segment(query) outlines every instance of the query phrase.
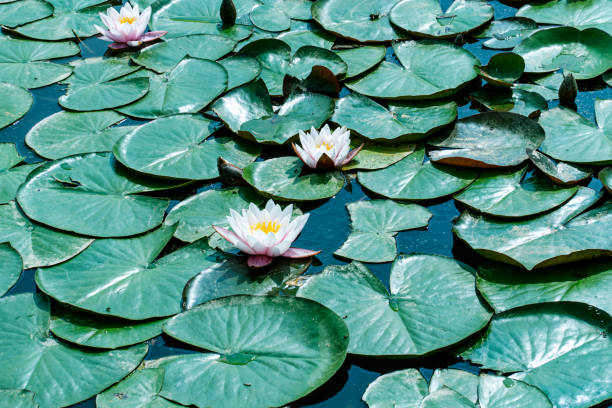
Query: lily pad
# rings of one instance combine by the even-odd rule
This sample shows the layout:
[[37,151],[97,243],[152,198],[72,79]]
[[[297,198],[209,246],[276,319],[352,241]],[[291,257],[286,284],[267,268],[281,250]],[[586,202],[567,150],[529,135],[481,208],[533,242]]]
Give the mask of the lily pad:
[[312,6],[311,12],[314,19],[328,31],[345,38],[360,42],[382,42],[404,38],[406,36],[400,32],[390,23],[389,12],[398,0],[317,0]]
[[442,149],[429,152],[433,161],[460,166],[477,167],[506,167],[518,165],[528,159],[526,149],[535,150],[544,140],[544,130],[535,122],[522,115],[506,112],[486,112],[461,119],[457,121],[453,130],[427,141],[432,145]]
[[312,201],[326,199],[334,196],[341,190],[345,182],[343,175],[338,171],[322,173],[301,174],[304,164],[298,157],[280,157],[252,163],[243,169],[244,180],[264,196],[284,201]]
[[494,11],[492,6],[487,1],[471,0],[455,0],[444,12],[441,8],[439,0],[400,0],[391,10],[389,14],[390,22],[414,35],[435,38],[452,38],[460,34],[465,34],[478,29],[493,19]]
[[[196,113],[205,107],[226,90],[228,78],[227,71],[217,62],[206,60],[187,58],[181,61],[175,68],[166,74],[156,75],[150,75],[149,93],[143,98],[129,105],[116,109],[126,115],[139,118],[150,119],[184,113]],[[201,78],[206,78],[205,82]]]
[[563,107],[558,107],[542,113],[539,122],[546,132],[546,138],[540,147],[542,152],[556,159],[575,163],[603,165],[612,163],[612,99],[603,100],[595,99],[595,116],[597,120],[597,126],[574,111]]
[[311,9],[312,3],[310,0],[261,0],[262,3],[269,6],[272,6],[282,11],[292,19],[301,20],[307,21],[312,19]]
[[71,112],[61,111],[45,118],[32,127],[25,137],[26,143],[40,156],[51,159],[58,159],[76,154],[111,151],[113,146],[120,138],[136,128],[135,126],[122,126],[110,127],[123,121],[125,117],[113,111],[85,112]]
[[330,49],[334,43],[335,37],[332,35],[315,27],[309,27],[306,29],[293,29],[290,31],[282,33],[275,38],[279,39],[288,44],[291,48],[293,53],[303,46],[309,45],[321,48]]
[[178,115],[165,118],[161,118],[141,126],[125,136],[115,146],[113,150],[116,159],[129,168],[141,173],[167,178],[197,180],[207,180],[219,177],[217,166],[217,161],[220,156],[241,168],[257,158],[261,150],[259,146],[248,144],[242,141],[235,141],[228,137],[207,138],[219,127],[219,123],[194,115]]
[[386,54],[386,50],[384,46],[370,45],[372,46],[363,46],[345,49],[334,50],[334,52],[346,62],[348,69],[345,78],[351,78],[363,73],[375,66],[382,61]]
[[[610,318],[579,303],[561,302],[561,303],[537,305],[512,310],[495,316],[483,338],[475,345],[462,354],[463,357],[490,370],[514,373],[511,378],[523,381],[542,390],[550,399],[556,408],[585,408],[595,405],[612,397],[612,355],[612,342],[610,334]],[[564,368],[572,367],[571,371]]]
[[602,75],[602,79],[611,87],[612,87],[612,71],[608,71]]
[[[485,67],[481,67],[480,72],[481,76],[489,83],[492,85],[501,86],[512,86],[513,83],[520,78],[524,71],[525,63],[523,59],[520,55],[510,52],[494,54]],[[474,0],[464,0],[469,2]]]
[[8,292],[15,284],[18,280],[21,274],[23,267],[23,263],[19,253],[6,243],[0,243],[0,296],[2,296]]
[[173,315],[181,311],[181,294],[185,285],[189,280],[207,267],[213,260],[208,260],[208,256],[216,251],[209,248],[205,242],[200,241],[170,253],[162,258],[155,260],[172,236],[176,227],[163,227],[135,238],[97,240],[86,250],[68,262],[50,268],[38,269],[36,275],[37,286],[43,291],[61,302],[86,310],[100,314],[134,320],[140,320]]
[[281,96],[283,80],[289,66],[291,55],[291,49],[289,45],[279,39],[262,39],[254,41],[241,48],[238,55],[252,57],[258,60],[261,66],[261,72],[260,76],[263,80],[271,96]]
[[7,82],[28,89],[42,87],[63,80],[73,72],[69,66],[44,61],[48,59],[67,57],[77,54],[81,51],[74,42],[64,42],[52,43],[40,41],[33,41],[0,37],[0,82]]
[[607,260],[601,260],[546,268],[538,271],[537,275],[527,274],[521,270],[506,266],[485,264],[478,269],[477,286],[480,292],[497,313],[503,312],[518,307],[532,304],[567,301],[580,302],[594,306],[609,314],[612,313],[612,301],[607,295],[612,287],[612,263]]
[[261,74],[261,66],[256,58],[237,55],[234,56],[218,61],[226,70],[228,75],[228,80],[227,89],[230,90],[254,80]]
[[352,93],[336,101],[336,107],[331,120],[352,130],[362,136],[371,140],[384,141],[394,140],[411,141],[423,139],[432,133],[454,121],[457,116],[457,106],[455,102],[443,102],[409,103],[403,102],[389,103],[388,108],[365,96],[356,93]]
[[593,174],[593,170],[587,166],[577,165],[559,161],[556,161],[545,155],[537,151],[528,151],[528,155],[532,163],[555,183],[565,185],[574,185],[589,178]]
[[102,237],[114,237],[138,234],[153,229],[161,223],[169,201],[139,194],[174,187],[177,183],[147,179],[133,174],[118,166],[111,153],[106,152],[72,156],[61,160],[48,163],[35,170],[21,187],[17,195],[18,202],[29,218],[62,230],[75,232],[81,234]]
[[42,163],[17,165],[21,163],[24,159],[18,153],[14,144],[10,143],[0,143],[0,204],[5,204],[12,200],[14,200],[18,189],[30,173]]
[[93,239],[78,236],[48,228],[32,221],[24,215],[15,202],[11,200],[8,204],[0,205],[0,237],[18,251],[23,261],[24,269],[53,265],[70,259],[85,249],[92,243]]
[[548,106],[546,99],[538,93],[529,91],[514,87],[510,88],[506,88],[494,87],[490,85],[486,85],[477,91],[471,94],[469,98],[488,109],[500,112],[510,112],[519,114],[525,116],[529,116],[535,112],[547,110]]
[[0,83],[0,129],[8,126],[15,122],[25,115],[31,108],[33,101],[32,95],[26,90],[17,86],[7,83]]
[[390,99],[427,99],[438,98],[454,94],[477,76],[476,67],[480,62],[467,51],[457,46],[447,42],[432,40],[420,40],[392,44],[395,54],[402,65],[384,61],[375,69],[364,76],[347,81],[345,85],[352,90],[368,96]]
[[61,406],[68,406],[87,399],[120,380],[140,364],[148,350],[147,344],[143,344],[123,349],[108,351],[86,351],[69,345],[53,337],[49,331],[49,306],[47,297],[39,294],[26,293],[0,299],[0,331],[12,334],[1,338],[0,342],[1,356],[6,363],[0,371],[0,387],[6,389],[27,389],[35,393],[34,401],[42,408],[51,408]]
[[612,244],[608,238],[608,231],[612,223],[612,202],[608,202],[601,206],[586,212],[602,195],[589,188],[580,187],[577,193],[561,207],[551,212],[532,218],[521,221],[507,221],[474,214],[468,211],[464,212],[455,223],[453,230],[458,237],[483,256],[498,261],[523,267],[528,270],[558,264],[610,255],[612,251]]
[[53,15],[53,6],[46,1],[38,0],[21,0],[19,1],[2,2],[0,5],[0,25],[12,28]]
[[541,176],[535,175],[526,178],[527,167],[525,166],[517,170],[496,170],[483,174],[467,188],[453,197],[470,208],[486,214],[502,217],[523,217],[537,214],[560,206],[572,197],[577,191],[578,187],[562,187]]
[[128,59],[113,59],[91,58],[83,60],[78,60],[71,63],[74,68],[74,73],[68,80],[68,88],[67,93],[59,98],[60,105],[68,109],[79,111],[92,111],[112,108],[128,104],[143,97],[149,91],[149,80],[144,77],[134,77],[120,78],[136,70],[139,66],[131,66]]
[[162,73],[168,72],[175,68],[177,64],[187,56],[200,59],[217,60],[232,51],[236,44],[236,42],[226,37],[215,35],[191,35],[157,43],[149,46],[143,49],[136,55],[130,58],[137,64],[157,72]]
[[531,34],[534,30],[538,29],[537,23],[530,19],[521,17],[510,17],[492,21],[486,28],[481,31],[472,33],[475,38],[490,38],[482,44],[488,48],[497,50],[511,49],[515,47],[527,36]]
[[100,394],[96,398],[96,408],[114,408],[118,407],[141,408],[179,408],[183,406],[175,403],[158,396],[162,387],[164,375],[164,370],[160,368],[155,368],[151,369],[139,369],[135,371],[122,381]]
[[[171,357],[160,360],[154,365],[165,369],[161,395],[182,404],[215,407],[238,406],[261,407],[282,406],[307,394],[327,381],[340,367],[345,359],[348,342],[348,330],[341,318],[319,304],[306,299],[287,297],[232,296],[211,301],[175,317],[164,326],[164,331],[172,337],[211,352]],[[267,336],[261,336],[262,330],[267,330]]]
[[327,68],[337,77],[342,77],[347,73],[348,67],[341,57],[335,53],[324,48],[306,45],[297,50],[293,56],[287,69],[286,74],[302,80],[306,79],[311,72],[314,66],[323,66]]
[[15,389],[16,390],[0,390],[0,405],[13,408],[38,408],[38,405],[34,401],[34,395],[31,391]]
[[[363,170],[373,170],[385,168],[399,161],[414,152],[417,146],[415,143],[395,143],[391,145],[387,144],[364,143],[364,145],[357,156],[346,165],[342,167],[342,170],[352,170],[356,169]],[[357,147],[362,143],[356,143],[353,148]]]
[[534,73],[552,72],[562,68],[565,72],[572,73],[577,80],[595,78],[608,70],[612,65],[612,56],[609,52],[608,45],[612,40],[612,35],[595,28],[591,28],[581,31],[572,27],[555,27],[536,31],[526,38],[515,48],[514,52],[522,56],[525,62],[525,72]]
[[400,161],[382,170],[358,173],[358,179],[360,184],[367,189],[388,198],[407,200],[429,200],[452,194],[468,186],[478,176],[478,171],[474,169],[453,167],[434,163],[430,161],[425,161],[425,150],[423,146]]
[[612,192],[612,167],[607,167],[599,172],[598,177],[606,189],[610,192]]
[[298,296],[315,300],[344,317],[350,333],[349,353],[376,356],[421,356],[456,343],[483,328],[487,323],[491,314],[476,295],[474,272],[471,268],[452,259],[434,255],[400,255],[391,266],[390,292],[380,280],[361,264],[356,262],[343,266],[330,265],[320,274],[311,276],[298,290]]
[[274,6],[269,4],[264,4],[253,9],[249,14],[251,22],[257,27],[263,30],[274,32],[278,32],[288,30],[290,27],[291,21],[288,15],[281,10]]
[[199,239],[212,235],[214,231],[212,225],[220,226],[225,228],[229,226],[226,219],[232,209],[239,212],[248,208],[250,202],[259,205],[265,200],[248,187],[233,187],[219,190],[215,189],[207,190],[186,199],[174,206],[165,219],[164,225],[179,224],[173,236],[183,241],[191,243]]
[[347,208],[351,219],[351,232],[344,244],[334,254],[342,257],[359,261],[376,263],[393,261],[397,255],[397,249],[395,239],[395,235],[400,231],[411,229],[426,227],[433,214],[425,208],[416,204],[397,203],[390,200],[374,200],[370,201],[361,201],[348,204]]

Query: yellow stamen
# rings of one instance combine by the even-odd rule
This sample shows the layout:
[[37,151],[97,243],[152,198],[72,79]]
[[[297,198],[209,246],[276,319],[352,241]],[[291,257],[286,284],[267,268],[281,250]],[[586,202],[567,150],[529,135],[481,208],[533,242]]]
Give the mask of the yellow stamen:
[[316,147],[319,148],[322,146],[325,146],[326,150],[328,151],[332,149],[333,148],[333,144],[329,144],[326,142],[322,142],[318,144],[317,143]]
[[119,21],[120,24],[122,24],[126,23],[131,24],[135,22],[136,20],[136,18],[134,17],[122,17]]
[[270,232],[276,233],[280,230],[281,225],[275,222],[269,221],[271,222],[260,222],[255,225],[251,225],[250,230],[251,228],[251,232],[253,232],[257,230],[260,230],[266,234]]

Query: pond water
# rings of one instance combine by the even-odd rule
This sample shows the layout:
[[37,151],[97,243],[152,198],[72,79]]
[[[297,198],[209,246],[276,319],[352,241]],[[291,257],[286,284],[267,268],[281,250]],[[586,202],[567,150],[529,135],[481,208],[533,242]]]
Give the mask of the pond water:
[[[289,406],[293,407],[343,408],[364,407],[361,397],[367,386],[382,373],[410,367],[419,368],[428,381],[434,369],[441,367],[456,367],[475,373],[479,372],[479,367],[453,358],[456,348],[447,352],[436,353],[436,357],[411,360],[374,360],[349,356],[341,369],[322,388]],[[343,244],[350,231],[350,224],[345,205],[368,197],[359,184],[354,180],[336,196],[322,204],[301,206],[303,210],[311,212],[311,219],[294,246],[305,248],[324,249],[307,273],[312,274],[320,272],[325,265],[346,263],[333,256],[333,252]],[[399,253],[420,253],[435,254],[453,257],[476,268],[482,259],[474,252],[456,240],[451,232],[453,219],[460,214],[459,204],[451,198],[423,204],[434,214],[427,228],[401,232],[396,236]],[[19,122],[0,131],[0,142],[11,142],[16,144],[19,152],[29,164],[42,160],[24,144],[24,137],[31,127],[44,118],[61,110],[56,100],[65,92],[64,86],[56,84],[40,89],[33,90],[34,106]],[[598,79],[582,83],[576,103],[578,112],[593,122],[594,118],[593,103],[596,98],[612,98],[612,90]],[[167,337],[160,336],[150,341],[149,360],[169,355],[189,352]],[[107,43],[95,38],[84,40],[80,45],[83,58],[102,55],[106,49]],[[35,291],[36,287],[33,276],[34,270],[26,270],[17,284],[7,295]],[[452,98],[459,104],[459,119],[479,112],[470,104],[467,96],[473,89],[469,89]],[[482,40],[464,46],[485,65],[495,51],[482,49]],[[369,265],[370,270],[388,286],[390,263]],[[513,16],[517,10],[492,0],[496,19]],[[81,408],[95,407],[94,399],[73,406]],[[600,182],[594,178],[590,186],[596,189],[602,188]],[[141,123],[133,120],[127,120],[124,125]],[[446,8],[452,1],[444,0],[441,5]],[[67,58],[56,62],[67,62],[74,58]],[[558,101],[549,102],[549,107],[555,106]],[[389,52],[387,59],[392,60],[393,56]],[[349,91],[344,89],[342,95]]]

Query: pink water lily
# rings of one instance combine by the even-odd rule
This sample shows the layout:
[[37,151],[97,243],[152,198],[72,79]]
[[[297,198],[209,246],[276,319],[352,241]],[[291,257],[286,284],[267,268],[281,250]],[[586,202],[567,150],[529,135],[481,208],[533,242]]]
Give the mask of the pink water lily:
[[345,127],[338,128],[331,132],[327,124],[318,132],[313,126],[309,132],[299,131],[299,137],[301,146],[293,144],[293,149],[303,162],[310,168],[328,170],[341,167],[349,163],[359,152],[362,148],[363,144],[356,149],[350,150],[350,131]]
[[167,33],[166,31],[159,31],[145,32],[151,15],[151,7],[146,8],[140,14],[138,4],[132,7],[128,2],[117,12],[113,7],[109,7],[106,15],[100,12],[100,17],[106,28],[106,29],[94,24],[94,27],[103,35],[99,38],[113,43],[108,46],[113,49],[120,49],[139,46],[146,42],[152,41],[161,37]]
[[241,214],[232,209],[227,217],[231,230],[217,226],[212,226],[220,235],[241,251],[249,255],[248,262],[249,267],[260,268],[269,265],[276,257],[303,258],[313,256],[321,252],[298,248],[291,248],[291,245],[303,229],[309,217],[309,214],[298,216],[292,219],[293,205],[288,205],[284,210],[270,199],[262,211],[251,202],[247,211],[243,209]]

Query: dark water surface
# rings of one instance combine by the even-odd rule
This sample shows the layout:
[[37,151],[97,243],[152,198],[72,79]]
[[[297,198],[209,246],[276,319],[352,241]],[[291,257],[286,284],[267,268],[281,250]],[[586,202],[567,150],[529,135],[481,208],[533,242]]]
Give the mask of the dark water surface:
[[[418,368],[428,380],[435,368],[454,367],[478,373],[480,368],[469,363],[459,361],[453,357],[459,349],[455,348],[426,359],[410,360],[373,360],[349,356],[343,366],[328,383],[310,395],[295,403],[291,407],[339,408],[366,407],[361,398],[368,384],[382,373],[410,367]],[[366,194],[354,179],[337,196],[322,204],[317,203],[302,207],[313,215],[294,246],[323,250],[307,273],[319,273],[325,265],[346,263],[333,256],[333,252],[342,245],[350,231],[350,223],[345,204],[374,197]],[[424,203],[434,215],[427,229],[400,232],[397,236],[397,245],[400,253],[418,252],[453,257],[476,268],[481,260],[479,256],[454,239],[451,230],[453,219],[461,213],[453,199]],[[16,144],[20,154],[30,163],[41,161],[39,157],[24,144],[24,137],[31,127],[46,117],[61,110],[56,100],[66,91],[63,86],[55,84],[44,88],[31,91],[34,96],[34,104],[31,110],[17,123],[0,131],[0,142],[11,142]],[[576,102],[578,113],[593,121],[594,117],[593,104],[596,98],[612,99],[612,89],[605,86],[601,79],[579,84],[581,91]],[[168,338],[161,336],[150,341],[150,349],[147,359],[154,359],[164,356],[190,352]],[[80,44],[83,58],[102,55],[109,44],[92,37]],[[33,269],[24,272],[18,283],[8,294],[36,291]],[[469,103],[467,96],[472,88],[453,98],[459,103],[459,118],[479,113]],[[482,49],[481,41],[463,45],[485,65],[495,51]],[[496,19],[513,16],[517,10],[492,0]],[[367,265],[388,286],[390,263]],[[95,408],[94,398],[72,407],[85,408]],[[593,180],[590,187],[601,188],[599,181]],[[448,7],[452,0],[442,0],[442,8]],[[135,124],[140,122],[129,120],[123,124]],[[76,58],[68,58],[57,62],[69,61]],[[389,52],[388,59],[393,60],[393,56]],[[557,105],[555,100],[549,107]]]

